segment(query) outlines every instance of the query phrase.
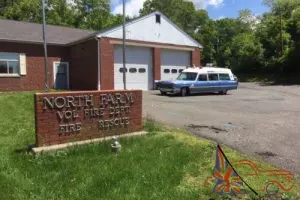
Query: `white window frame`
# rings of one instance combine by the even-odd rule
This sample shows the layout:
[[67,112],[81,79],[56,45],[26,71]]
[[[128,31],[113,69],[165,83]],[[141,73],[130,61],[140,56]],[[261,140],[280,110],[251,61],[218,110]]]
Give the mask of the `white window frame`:
[[[9,61],[18,62],[18,73],[9,73],[9,69],[8,72],[6,74],[2,73],[0,73],[0,77],[21,77],[20,74],[20,65],[19,56],[18,57],[18,59],[1,59],[0,57],[0,61],[6,61],[7,63],[7,67],[8,65],[8,63]],[[1,53],[7,54],[5,53],[9,54],[9,52],[0,52]],[[18,56],[19,54],[16,53]]]
[[55,61],[53,63],[53,86],[55,90],[56,88],[55,84],[56,74],[56,69],[55,65],[58,64],[66,64],[67,66],[67,87],[68,91],[70,89],[69,78],[69,62],[65,62]]

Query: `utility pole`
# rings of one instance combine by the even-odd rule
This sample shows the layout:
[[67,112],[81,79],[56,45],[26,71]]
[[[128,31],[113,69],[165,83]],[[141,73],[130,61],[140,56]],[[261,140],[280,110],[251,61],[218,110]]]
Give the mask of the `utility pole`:
[[216,43],[217,47],[217,51],[216,62],[218,68],[219,53],[219,36],[217,39],[217,45]]
[[43,24],[43,36],[44,50],[44,54],[45,70],[45,92],[48,92],[49,88],[48,71],[47,54],[47,50],[46,33],[45,10],[45,0],[42,0],[42,8]]
[[125,33],[126,35],[125,28],[126,21],[125,4],[125,0],[123,0],[123,78],[124,90],[126,90],[126,52],[125,54],[126,49],[125,42],[126,37]]

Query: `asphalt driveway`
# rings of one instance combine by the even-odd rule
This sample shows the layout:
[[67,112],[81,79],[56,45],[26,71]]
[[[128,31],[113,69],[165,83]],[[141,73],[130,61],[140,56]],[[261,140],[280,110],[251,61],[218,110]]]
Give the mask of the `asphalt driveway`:
[[158,91],[145,92],[143,98],[143,117],[150,116],[156,120],[164,123],[179,127],[184,127],[192,133],[197,136],[210,139],[227,145],[244,153],[259,156],[281,168],[294,172],[299,178],[300,174],[300,86],[260,86],[256,84],[248,83],[240,84],[238,90],[229,92],[227,96],[210,94],[182,97],[176,97],[160,96]]

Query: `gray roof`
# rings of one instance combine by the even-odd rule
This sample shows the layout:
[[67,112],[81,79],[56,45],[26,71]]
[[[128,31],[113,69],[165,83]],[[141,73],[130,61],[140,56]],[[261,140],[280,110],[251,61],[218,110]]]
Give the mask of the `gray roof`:
[[[0,41],[18,41],[34,43],[43,43],[42,24],[31,23],[27,22],[0,19]],[[60,26],[48,25],[46,27],[46,39],[48,44],[65,45],[76,41],[85,38],[91,37],[97,34],[97,32],[93,31],[78,29]]]

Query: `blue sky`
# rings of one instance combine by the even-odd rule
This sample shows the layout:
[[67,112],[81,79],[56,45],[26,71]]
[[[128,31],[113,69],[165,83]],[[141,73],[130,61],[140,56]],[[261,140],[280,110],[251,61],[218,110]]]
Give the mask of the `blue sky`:
[[208,12],[211,18],[216,19],[225,17],[229,17],[233,18],[238,16],[238,11],[244,9],[249,9],[255,14],[261,14],[269,10],[269,8],[263,5],[262,4],[262,0],[224,0],[223,3],[218,6],[207,6],[206,9]]
[[[210,18],[217,19],[227,17],[237,17],[239,10],[244,9],[249,9],[255,14],[261,14],[269,10],[266,6],[262,5],[262,0],[186,0],[188,1],[192,1],[198,9],[205,9],[208,11]],[[142,7],[145,0],[126,0],[126,13],[131,16],[138,15],[138,10]],[[111,0],[111,9],[112,13],[122,13],[122,0]]]

